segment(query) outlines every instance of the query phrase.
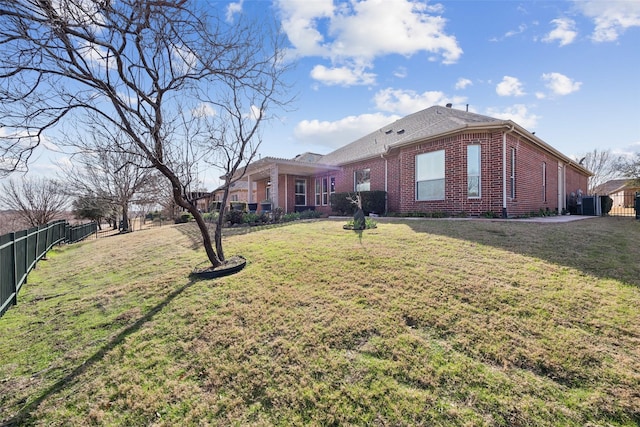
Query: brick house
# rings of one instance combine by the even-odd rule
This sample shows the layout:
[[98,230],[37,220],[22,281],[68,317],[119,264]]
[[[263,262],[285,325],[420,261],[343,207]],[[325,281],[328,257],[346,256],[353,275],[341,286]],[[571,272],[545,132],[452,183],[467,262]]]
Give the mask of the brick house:
[[448,107],[434,106],[398,120],[326,155],[306,153],[292,159],[264,158],[249,165],[243,178],[249,185],[258,184],[254,202],[271,201],[273,207],[281,207],[287,212],[312,208],[331,214],[330,194],[334,192],[353,192],[357,190],[383,190],[387,193],[386,212],[404,213],[415,212],[445,212],[452,214],[482,215],[488,212],[507,217],[526,214],[540,209],[559,212],[566,208],[567,195],[578,190],[586,191],[590,172],[514,122],[493,118]]

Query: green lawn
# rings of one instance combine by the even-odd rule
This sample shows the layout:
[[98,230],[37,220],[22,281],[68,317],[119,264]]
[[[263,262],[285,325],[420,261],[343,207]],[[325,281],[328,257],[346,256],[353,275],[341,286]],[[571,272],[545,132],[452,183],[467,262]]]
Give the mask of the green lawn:
[[344,221],[318,220],[252,231],[242,230],[224,238],[227,255],[242,254],[250,261],[237,275],[210,281],[190,281],[189,272],[207,263],[193,224],[164,227],[57,248],[36,268],[19,296],[19,303],[0,318],[0,422],[24,425],[254,425],[597,426],[640,425],[640,222],[632,219],[598,218],[561,224],[451,220],[380,221],[378,228],[358,233],[341,229]]

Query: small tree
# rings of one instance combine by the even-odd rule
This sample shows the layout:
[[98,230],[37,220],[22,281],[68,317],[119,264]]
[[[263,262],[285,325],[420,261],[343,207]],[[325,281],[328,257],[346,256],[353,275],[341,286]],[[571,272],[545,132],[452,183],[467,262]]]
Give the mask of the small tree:
[[31,179],[24,179],[18,184],[14,180],[10,180],[2,184],[2,191],[0,194],[0,204],[4,205],[7,209],[13,210],[28,226],[35,227],[46,224],[61,217],[68,205],[68,199],[62,190],[58,182],[43,178],[33,178]]
[[88,219],[94,221],[98,224],[98,229],[102,229],[101,224],[104,218],[108,217],[113,209],[111,204],[93,194],[81,195],[75,200],[73,202],[73,212],[76,218]]

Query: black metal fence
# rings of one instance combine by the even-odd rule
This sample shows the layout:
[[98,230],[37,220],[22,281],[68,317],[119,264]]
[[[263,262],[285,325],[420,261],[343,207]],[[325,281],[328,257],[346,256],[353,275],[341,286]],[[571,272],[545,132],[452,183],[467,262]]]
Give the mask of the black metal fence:
[[0,236],[0,316],[2,316],[11,305],[17,304],[17,296],[22,286],[27,283],[27,277],[29,273],[54,245],[60,243],[74,243],[83,239],[97,231],[97,223],[90,223],[71,227],[65,220],[59,220],[45,225],[7,234]]

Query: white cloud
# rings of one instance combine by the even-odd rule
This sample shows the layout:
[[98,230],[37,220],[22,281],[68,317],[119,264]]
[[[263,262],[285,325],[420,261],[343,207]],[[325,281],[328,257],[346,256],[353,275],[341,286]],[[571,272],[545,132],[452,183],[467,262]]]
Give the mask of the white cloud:
[[374,95],[374,100],[376,108],[383,111],[405,115],[413,113],[435,105],[444,105],[448,103],[454,103],[458,104],[466,102],[466,98],[462,97],[455,97],[451,98],[439,91],[427,91],[421,94],[411,90],[407,90],[387,88],[379,91]]
[[406,67],[399,66],[393,73],[393,75],[398,78],[406,78],[408,74]]
[[529,112],[526,106],[522,104],[515,104],[515,105],[502,109],[491,108],[487,109],[487,115],[496,118],[506,120],[511,120],[526,129],[533,129],[535,128],[540,117],[534,114]]
[[504,76],[502,81],[496,86],[496,93],[500,96],[521,96],[525,95],[522,84],[517,78],[509,76]]
[[461,90],[466,88],[467,87],[472,85],[473,84],[471,80],[466,78],[459,78],[456,83],[455,85],[455,89],[457,90]]
[[240,0],[240,1],[228,4],[226,14],[226,21],[229,22],[233,22],[234,16],[234,15],[238,14],[242,12],[243,4],[244,0]]
[[550,89],[554,95],[559,95],[561,96],[570,94],[579,90],[582,84],[581,82],[575,82],[570,78],[560,73],[553,72],[551,73],[544,73],[541,77],[542,80],[546,82],[546,87]]
[[303,120],[297,124],[294,130],[294,136],[300,143],[324,146],[334,149],[342,146],[366,135],[392,122],[401,118],[401,116],[393,115],[386,115],[382,113],[377,113],[373,114],[364,114],[357,116],[349,116],[336,121]]
[[191,110],[191,115],[195,117],[201,118],[210,117],[214,117],[217,115],[217,111],[209,104],[204,103],[200,103],[198,106]]
[[555,29],[549,32],[542,40],[542,41],[550,43],[555,41],[559,41],[559,46],[564,46],[572,43],[575,39],[578,33],[575,29],[575,21],[567,18],[559,18],[551,21],[551,24],[555,25]]
[[593,20],[595,27],[591,37],[594,42],[607,42],[616,41],[623,32],[628,28],[640,26],[640,1],[634,0],[611,0],[607,1],[595,0],[582,0],[578,1],[574,0],[576,7],[587,17]]
[[527,30],[527,25],[525,24],[520,24],[517,29],[518,30],[511,30],[507,32],[501,37],[493,37],[488,41],[495,42],[496,42],[504,40],[504,39],[512,37],[516,35],[521,34]]
[[319,0],[304,2],[293,0],[278,0],[276,5],[280,12],[283,28],[299,56],[319,56],[330,60],[334,69],[348,68],[371,69],[376,58],[391,54],[397,54],[409,57],[422,51],[429,54],[429,60],[437,59],[446,64],[455,63],[463,53],[455,37],[445,32],[446,20],[439,15],[442,11],[442,5],[429,6],[425,3],[409,0],[355,0],[334,5],[332,0]]
[[372,73],[367,73],[364,68],[360,67],[348,68],[350,67],[340,67],[328,68],[322,65],[316,65],[312,70],[310,74],[312,78],[327,85],[340,85],[344,86],[361,85],[369,85],[374,84],[376,75]]

